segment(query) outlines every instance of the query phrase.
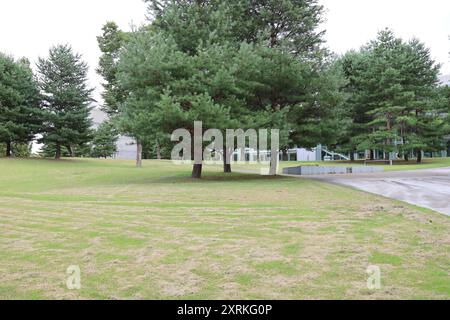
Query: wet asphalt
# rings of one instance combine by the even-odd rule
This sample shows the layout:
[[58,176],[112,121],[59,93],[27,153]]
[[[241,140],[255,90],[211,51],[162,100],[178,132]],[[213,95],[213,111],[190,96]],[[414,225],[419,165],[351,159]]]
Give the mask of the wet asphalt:
[[310,176],[309,178],[340,185],[352,187],[356,189],[398,200],[404,201],[408,203],[433,210],[450,216],[450,167],[448,168],[408,171],[388,172],[367,174]]

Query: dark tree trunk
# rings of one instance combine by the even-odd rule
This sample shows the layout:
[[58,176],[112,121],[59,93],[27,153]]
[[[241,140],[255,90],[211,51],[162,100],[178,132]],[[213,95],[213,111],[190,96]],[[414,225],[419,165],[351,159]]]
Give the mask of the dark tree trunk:
[[409,160],[409,154],[407,151],[404,155],[404,160],[408,162]]
[[417,150],[417,163],[422,163],[422,150]]
[[271,48],[277,47],[276,46],[278,41],[277,36],[277,34],[275,30],[274,29],[271,33],[271,37],[270,44]]
[[58,143],[56,144],[55,159],[56,160],[60,160],[61,158],[61,145],[62,144]]
[[350,154],[350,158],[351,162],[354,162],[355,160],[355,152],[353,149]]
[[140,168],[141,166],[142,168],[142,145],[140,141],[137,141],[137,145],[136,160],[136,167]]
[[284,161],[288,161],[288,149],[283,149],[282,152],[282,160]]
[[159,142],[157,142],[156,149],[157,156],[157,160],[161,160],[162,159],[161,152],[161,147]]
[[192,178],[195,179],[202,179],[203,159],[203,147],[201,141],[197,141],[197,139],[202,137],[196,136],[201,134],[201,132],[197,132],[197,131],[194,127],[194,131],[193,138],[191,141],[192,144],[191,155],[193,162]]
[[195,164],[193,165],[192,178],[195,179],[201,179],[202,175],[202,164]]
[[370,150],[370,160],[374,160],[375,156],[374,154],[374,150]]
[[12,155],[12,145],[10,141],[9,140],[6,144],[6,157],[11,157]]
[[232,172],[231,165],[231,155],[232,157],[230,150],[227,150],[229,149],[225,147],[224,150],[223,158],[224,164],[224,173],[230,173]]
[[66,145],[66,147],[69,152],[71,158],[75,157],[75,155],[73,149],[69,144],[67,147]]

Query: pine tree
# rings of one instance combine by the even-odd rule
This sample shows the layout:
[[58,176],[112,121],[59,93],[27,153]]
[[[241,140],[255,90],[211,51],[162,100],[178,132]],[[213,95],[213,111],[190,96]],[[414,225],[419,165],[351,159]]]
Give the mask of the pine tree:
[[46,111],[43,132],[43,136],[41,140],[44,144],[55,144],[55,158],[60,160],[62,147],[66,147],[71,156],[75,156],[74,147],[82,145],[91,140],[91,130],[92,122],[90,118],[92,89],[88,87],[87,80],[88,67],[79,54],[75,54],[69,45],[59,45],[50,49],[49,56],[47,59],[40,58],[37,65],[39,72],[39,84],[43,97],[43,107]]
[[120,86],[117,79],[117,68],[120,51],[124,45],[128,36],[125,32],[121,31],[115,22],[110,21],[105,24],[102,29],[103,32],[101,36],[97,37],[98,44],[102,54],[100,58],[99,65],[97,69],[97,73],[102,76],[105,81],[103,84],[104,90],[101,97],[105,100],[102,109],[111,119],[118,115],[120,104],[126,99],[126,93]]
[[[142,141],[158,140],[161,134],[168,136],[174,130],[182,127],[193,131],[194,121],[203,121],[205,125],[214,128],[220,128],[226,122],[224,119],[228,113],[227,109],[214,102],[203,85],[199,70],[203,67],[198,57],[189,55],[180,51],[173,39],[164,37],[160,34],[143,30],[134,35],[125,48],[121,56],[119,67],[119,78],[122,86],[130,93],[122,108],[120,121],[122,129]],[[200,167],[196,166],[197,174],[201,173]]]
[[117,131],[114,126],[114,125],[109,122],[103,122],[97,129],[94,134],[92,142],[92,147],[91,156],[95,158],[107,158],[113,156],[117,151],[117,146],[118,136]]
[[238,45],[243,42],[252,43],[263,43],[271,47],[283,47],[293,54],[305,57],[311,57],[322,50],[320,46],[323,42],[324,31],[319,28],[324,19],[324,7],[318,4],[318,0],[229,0],[225,1],[217,0],[144,0],[148,5],[149,15],[157,28],[165,31],[174,36],[181,50],[192,53],[200,43],[209,41],[220,42],[224,40],[232,42]]
[[370,111],[369,105],[364,102],[365,96],[362,87],[361,75],[367,67],[367,53],[362,50],[359,52],[351,51],[347,53],[338,60],[337,64],[341,70],[346,82],[342,90],[346,97],[344,104],[342,115],[345,119],[338,136],[338,144],[340,149],[344,152],[349,152],[351,156],[351,160],[354,161],[354,156],[355,152],[360,151],[359,147],[367,131],[367,124],[372,121],[372,116],[366,112]]
[[[437,98],[436,93],[438,81],[439,66],[431,59],[429,50],[419,41],[415,39],[408,42],[396,37],[392,31],[384,30],[378,34],[377,38],[364,47],[358,52],[350,52],[341,59],[341,65],[348,82],[345,91],[350,97],[347,101],[347,110],[352,123],[348,128],[348,139],[341,139],[347,146],[347,151],[382,150],[388,159],[391,153],[397,153],[404,156],[407,161],[410,153],[415,152],[418,162],[422,162],[422,151],[435,151],[442,147],[444,126],[441,115],[436,108]],[[370,158],[374,157],[373,151]]]
[[[149,154],[149,146],[154,144],[143,137],[138,136],[132,126],[132,121],[127,114],[124,114],[122,108],[128,96],[128,92],[120,83],[118,79],[118,68],[120,53],[130,39],[130,34],[119,29],[116,23],[110,21],[105,24],[102,29],[103,33],[97,39],[99,47],[102,53],[97,70],[97,73],[102,76],[105,82],[103,83],[104,91],[102,95],[104,102],[102,106],[102,110],[107,113],[110,120],[117,130],[124,134],[131,136],[136,140],[137,147],[136,152],[136,167],[142,167],[142,157]],[[158,140],[156,140],[157,148],[160,148]]]
[[[148,0],[150,15],[153,19],[153,27],[166,38],[173,39],[179,51],[199,62],[200,71],[194,80],[200,84],[192,90],[206,93],[212,98],[214,103],[225,106],[230,110],[230,123],[237,127],[246,128],[251,126],[257,130],[257,125],[280,128],[292,133],[290,140],[285,133],[283,145],[305,143],[309,146],[316,145],[320,140],[331,136],[332,128],[327,130],[327,123],[333,111],[338,92],[335,74],[329,80],[319,74],[329,66],[322,66],[327,53],[321,48],[323,32],[318,28],[323,18],[323,7],[316,1],[274,1],[232,0],[228,1],[204,0],[174,0],[158,1]],[[272,122],[280,117],[284,115],[284,121]],[[225,172],[230,171],[229,166],[224,165]],[[319,91],[324,93],[319,96],[315,95]],[[331,76],[332,72],[324,72]]]
[[16,144],[26,144],[32,140],[34,136],[39,130],[42,121],[39,103],[39,93],[29,63],[26,59],[21,59],[16,62],[13,58],[0,53],[0,141],[6,144],[5,153],[8,158],[13,154],[13,146]]

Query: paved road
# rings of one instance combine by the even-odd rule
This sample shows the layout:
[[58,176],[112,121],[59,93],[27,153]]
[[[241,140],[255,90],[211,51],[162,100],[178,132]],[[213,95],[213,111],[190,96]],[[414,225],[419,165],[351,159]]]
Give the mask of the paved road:
[[450,216],[450,168],[443,168],[441,169],[435,169],[411,171],[388,172],[371,174],[315,176],[311,178],[327,182],[353,187],[361,190],[395,199],[401,200],[412,204],[431,209],[445,214]]

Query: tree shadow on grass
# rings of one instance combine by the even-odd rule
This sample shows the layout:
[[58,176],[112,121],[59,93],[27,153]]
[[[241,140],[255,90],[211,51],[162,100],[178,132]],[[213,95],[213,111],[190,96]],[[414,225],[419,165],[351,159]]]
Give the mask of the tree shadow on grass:
[[238,183],[259,182],[264,183],[276,181],[286,180],[286,177],[278,176],[264,176],[255,174],[241,173],[231,173],[227,174],[221,173],[204,173],[202,179],[193,179],[188,173],[182,172],[177,175],[146,179],[145,178],[139,181],[134,182],[140,184],[192,184],[197,185],[219,183]]

